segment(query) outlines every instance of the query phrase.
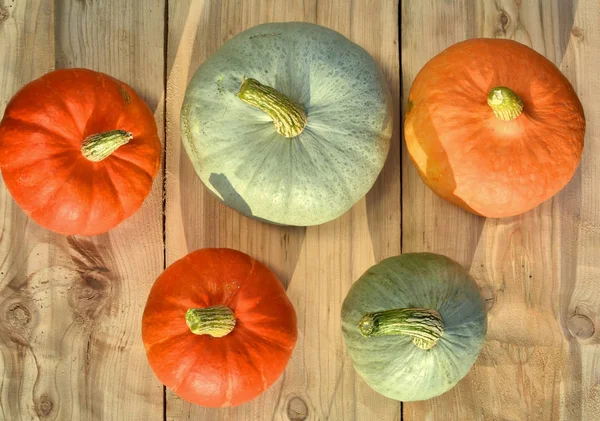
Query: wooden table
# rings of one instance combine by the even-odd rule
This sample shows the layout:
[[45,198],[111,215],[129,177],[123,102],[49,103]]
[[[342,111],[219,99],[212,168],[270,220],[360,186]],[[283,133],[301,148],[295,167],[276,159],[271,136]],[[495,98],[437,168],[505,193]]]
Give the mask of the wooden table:
[[[600,2],[596,0],[402,0],[342,0],[211,0],[1,0],[0,5],[0,112],[19,87],[55,68],[86,67],[105,72],[133,85],[154,111],[165,148],[163,172],[141,210],[110,233],[93,237],[65,237],[48,232],[24,216],[1,183],[0,187],[0,420],[255,421],[350,420],[600,420],[600,333],[594,328],[600,321]],[[309,228],[281,228],[250,220],[219,204],[201,185],[180,143],[179,114],[185,87],[195,69],[225,41],[244,29],[265,21],[311,21],[336,29],[367,49],[383,68],[395,100],[395,131],[387,165],[374,189],[347,214],[327,224]],[[586,110],[587,132],[583,162],[570,184],[556,197],[521,217],[493,221],[473,216],[438,199],[422,184],[401,143],[401,108],[415,74],[429,58],[454,42],[479,36],[515,39],[535,48],[559,66],[575,87]],[[141,340],[140,319],[150,285],[166,266],[194,249],[211,246],[234,247],[263,261],[280,276],[297,311],[300,331],[298,345],[283,377],[265,394],[245,406],[223,410],[209,410],[187,404],[162,387],[148,367]],[[481,356],[469,375],[452,391],[431,401],[403,404],[376,395],[356,374],[344,349],[340,326],[340,304],[353,281],[373,263],[400,252],[433,251],[458,259],[476,277],[489,308],[489,334]]]

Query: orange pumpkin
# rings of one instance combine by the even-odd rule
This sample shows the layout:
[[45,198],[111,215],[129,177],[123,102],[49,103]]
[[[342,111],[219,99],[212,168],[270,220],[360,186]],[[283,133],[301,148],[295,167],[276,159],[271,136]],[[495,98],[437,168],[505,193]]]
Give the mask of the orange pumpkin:
[[582,105],[569,82],[554,64],[530,48],[515,41],[495,39],[473,39],[453,45],[429,61],[418,74],[410,90],[404,128],[407,149],[424,182],[440,197],[473,213],[489,217],[505,217],[524,213],[550,198],[563,188],[572,177],[580,161],[584,142],[585,120]]
[[275,382],[285,369],[297,340],[297,320],[295,311],[280,281],[267,267],[243,253],[228,249],[202,249],[193,252],[169,266],[157,279],[150,292],[142,319],[142,337],[150,365],[158,379],[182,398],[192,403],[208,407],[225,407],[239,405],[257,397]]
[[10,101],[0,124],[0,167],[5,184],[17,204],[36,222],[53,231],[64,234],[94,235],[108,231],[138,210],[149,192],[160,165],[161,146],[152,112],[131,87],[107,75],[86,69],[64,69],[51,72],[23,87]]

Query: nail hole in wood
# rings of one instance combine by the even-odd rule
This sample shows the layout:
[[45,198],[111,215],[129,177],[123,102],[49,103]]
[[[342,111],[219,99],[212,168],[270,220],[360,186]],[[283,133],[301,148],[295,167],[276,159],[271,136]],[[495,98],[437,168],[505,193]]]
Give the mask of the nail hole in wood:
[[487,313],[491,310],[495,303],[496,298],[493,289],[488,284],[480,288],[480,293],[485,302],[486,308]]

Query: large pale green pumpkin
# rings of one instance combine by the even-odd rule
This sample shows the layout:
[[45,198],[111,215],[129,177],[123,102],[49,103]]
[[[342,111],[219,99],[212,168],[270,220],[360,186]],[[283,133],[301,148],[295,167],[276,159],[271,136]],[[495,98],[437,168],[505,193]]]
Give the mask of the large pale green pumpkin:
[[248,216],[278,224],[304,226],[320,224],[340,216],[365,195],[374,183],[383,166],[388,152],[393,122],[389,92],[379,68],[367,52],[335,31],[309,23],[275,23],[256,26],[239,34],[220,47],[195,73],[187,89],[181,112],[181,127],[183,143],[197,173],[206,186],[227,205]]
[[415,401],[428,399],[444,393],[456,385],[468,372],[479,355],[486,334],[487,322],[485,304],[473,279],[459,264],[444,256],[428,253],[412,253],[387,259],[372,267],[353,285],[344,301],[342,309],[342,329],[346,345],[356,370],[373,389],[387,397],[402,401]]

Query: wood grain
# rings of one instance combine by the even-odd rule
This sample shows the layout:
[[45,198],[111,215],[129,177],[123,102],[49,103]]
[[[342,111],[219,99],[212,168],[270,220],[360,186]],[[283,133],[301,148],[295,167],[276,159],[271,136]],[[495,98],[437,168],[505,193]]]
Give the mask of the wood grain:
[[[583,104],[588,122],[583,162],[572,181],[558,196],[523,216],[498,220],[480,219],[442,201],[424,186],[405,152],[400,160],[400,96],[397,0],[335,0],[141,0],[105,1],[83,0],[0,0],[0,114],[13,94],[27,82],[55,68],[81,66],[108,73],[129,83],[152,106],[159,128],[166,128],[165,226],[163,222],[163,183],[159,176],[141,211],[108,234],[88,238],[58,236],[38,226],[21,212],[0,182],[0,420],[98,420],[157,421],[163,419],[163,388],[148,368],[140,338],[140,318],[149,288],[163,266],[200,247],[230,247],[249,253],[272,268],[284,283],[299,315],[300,341],[284,375],[266,394],[246,405],[228,410],[209,410],[187,404],[168,391],[166,420],[399,421],[400,405],[375,393],[356,375],[342,343],[339,315],[341,303],[352,282],[376,261],[400,253],[401,238],[404,252],[431,251],[447,255],[471,269],[489,306],[488,340],[474,369],[455,389],[437,399],[404,405],[404,420],[600,420],[600,191],[597,184],[600,177],[600,108],[597,104],[600,87],[600,3],[594,0],[509,0],[401,0],[402,92],[406,98],[412,80],[427,60],[454,42],[479,36],[511,38],[533,47],[558,65],[573,84]],[[372,191],[343,217],[319,227],[303,228],[276,227],[246,218],[220,204],[202,185],[180,143],[179,112],[186,85],[196,68],[225,41],[246,28],[268,21],[296,21],[316,22],[339,31],[365,48],[381,64],[396,103],[396,125],[388,163]]]
[[[160,176],[141,210],[110,233],[93,237],[60,236],[43,229],[25,216],[13,202],[4,185],[0,185],[0,371],[0,419],[10,421],[31,420],[162,420],[162,386],[154,379],[145,359],[140,330],[141,313],[152,281],[163,270],[162,211],[162,184]],[[154,109],[160,128],[163,120],[163,84],[164,0],[99,2],[66,0],[57,2],[29,0],[25,1],[4,1],[0,7],[0,87],[0,112],[19,87],[56,67],[86,67],[108,73],[130,84]]]
[[169,392],[167,396],[167,419],[172,420],[326,420],[400,420],[400,404],[377,395],[355,374],[342,342],[339,316],[342,301],[352,282],[377,260],[400,252],[399,107],[396,108],[396,129],[389,161],[382,176],[370,194],[345,215],[337,220],[319,227],[305,228],[278,227],[251,220],[223,206],[202,186],[180,144],[179,114],[186,86],[196,68],[225,41],[241,31],[257,24],[272,21],[307,21],[322,24],[340,32],[367,49],[382,66],[395,98],[399,98],[397,2],[388,0],[374,3],[364,0],[350,2],[346,0],[277,2],[272,0],[205,2],[188,0],[169,3],[167,114],[167,199],[166,212],[167,264],[200,247],[231,247],[246,252],[265,263],[276,272],[286,286],[298,313],[300,334],[296,350],[284,375],[272,388],[256,400],[244,406],[223,410],[210,410],[188,405]]
[[596,140],[598,133],[598,107],[592,99],[599,91],[600,82],[597,70],[600,63],[598,33],[595,27],[600,18],[600,5],[594,1],[533,1],[501,0],[442,2],[432,0],[419,2],[402,1],[402,67],[405,98],[416,74],[426,61],[452,43],[474,37],[498,37],[514,39],[532,47],[557,64],[573,84],[583,103],[588,123],[584,158],[579,170],[566,188],[553,199],[522,216],[497,220],[476,217],[443,202],[424,186],[405,152],[403,162],[403,252],[429,250],[450,256],[466,266],[478,280],[489,307],[488,338],[481,355],[473,370],[456,388],[441,397],[425,402],[405,404],[404,419],[409,420],[600,420],[600,340],[597,332],[600,278],[600,233],[598,221],[599,191],[591,181],[600,169]]

